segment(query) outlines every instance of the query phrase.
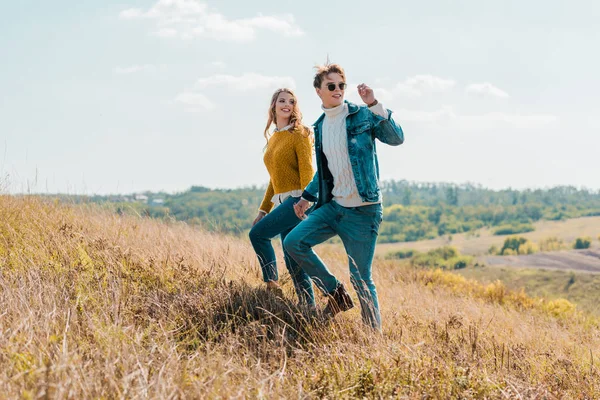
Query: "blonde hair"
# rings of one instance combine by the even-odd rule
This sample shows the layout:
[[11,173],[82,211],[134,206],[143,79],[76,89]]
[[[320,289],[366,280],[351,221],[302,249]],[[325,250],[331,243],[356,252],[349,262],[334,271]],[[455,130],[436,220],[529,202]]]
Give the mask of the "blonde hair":
[[[276,113],[275,109],[276,103],[280,93],[284,92],[290,94],[295,101],[293,109],[291,115],[289,124],[292,124],[294,129],[298,128],[302,126],[302,114],[298,106],[298,102],[297,97],[291,89],[287,88],[280,88],[275,91],[272,97],[269,109],[267,123],[264,132],[264,136],[268,145],[269,138],[270,136],[269,131],[271,126],[276,120]],[[302,132],[302,134],[308,135],[310,131],[306,133]]]
[[319,65],[315,66],[316,72],[314,77],[313,84],[314,88],[320,89],[324,78],[331,73],[336,73],[340,75],[344,81],[346,81],[345,70],[338,64],[331,64],[327,63],[324,65]]

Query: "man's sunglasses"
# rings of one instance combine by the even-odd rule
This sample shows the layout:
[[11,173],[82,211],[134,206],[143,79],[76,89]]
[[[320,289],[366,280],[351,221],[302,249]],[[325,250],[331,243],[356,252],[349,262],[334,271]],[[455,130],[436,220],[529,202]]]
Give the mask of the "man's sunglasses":
[[[336,87],[336,84],[334,83],[329,83],[325,86],[327,86],[328,90],[332,92],[335,91]],[[347,85],[345,82],[340,82],[338,86],[341,91],[346,90],[344,89],[348,86]]]

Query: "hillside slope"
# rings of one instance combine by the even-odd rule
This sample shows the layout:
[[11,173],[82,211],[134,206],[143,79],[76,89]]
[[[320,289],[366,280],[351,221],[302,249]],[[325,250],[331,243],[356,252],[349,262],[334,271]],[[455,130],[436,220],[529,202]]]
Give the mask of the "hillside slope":
[[[499,282],[483,286],[455,275],[434,271],[418,271],[401,264],[379,260],[375,268],[384,325],[383,336],[363,327],[357,308],[328,325],[305,318],[296,307],[290,280],[284,279],[285,299],[276,298],[262,289],[258,265],[247,241],[206,233],[179,223],[164,223],[149,219],[120,216],[89,206],[73,207],[26,198],[0,196],[0,360],[0,398],[242,398],[377,398],[382,397],[425,398],[600,398],[600,334],[597,321],[576,311],[571,303],[563,300],[545,301],[508,291]],[[333,246],[323,246],[322,255],[333,271],[349,283],[345,256]]]

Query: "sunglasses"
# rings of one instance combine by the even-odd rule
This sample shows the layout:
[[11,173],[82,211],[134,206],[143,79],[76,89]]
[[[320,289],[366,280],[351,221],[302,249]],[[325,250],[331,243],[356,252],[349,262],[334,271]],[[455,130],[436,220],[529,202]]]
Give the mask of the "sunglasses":
[[[333,92],[336,88],[336,84],[334,83],[329,83],[325,86],[327,86],[328,90]],[[340,82],[338,86],[340,90],[344,91],[347,86],[348,85],[344,82]]]

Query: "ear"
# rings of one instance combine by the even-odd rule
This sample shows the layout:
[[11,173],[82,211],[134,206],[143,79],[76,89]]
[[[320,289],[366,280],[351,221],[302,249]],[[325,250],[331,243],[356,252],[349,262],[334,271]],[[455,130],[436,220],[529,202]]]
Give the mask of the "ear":
[[315,90],[318,96],[321,97],[321,89],[319,88],[315,88]]

